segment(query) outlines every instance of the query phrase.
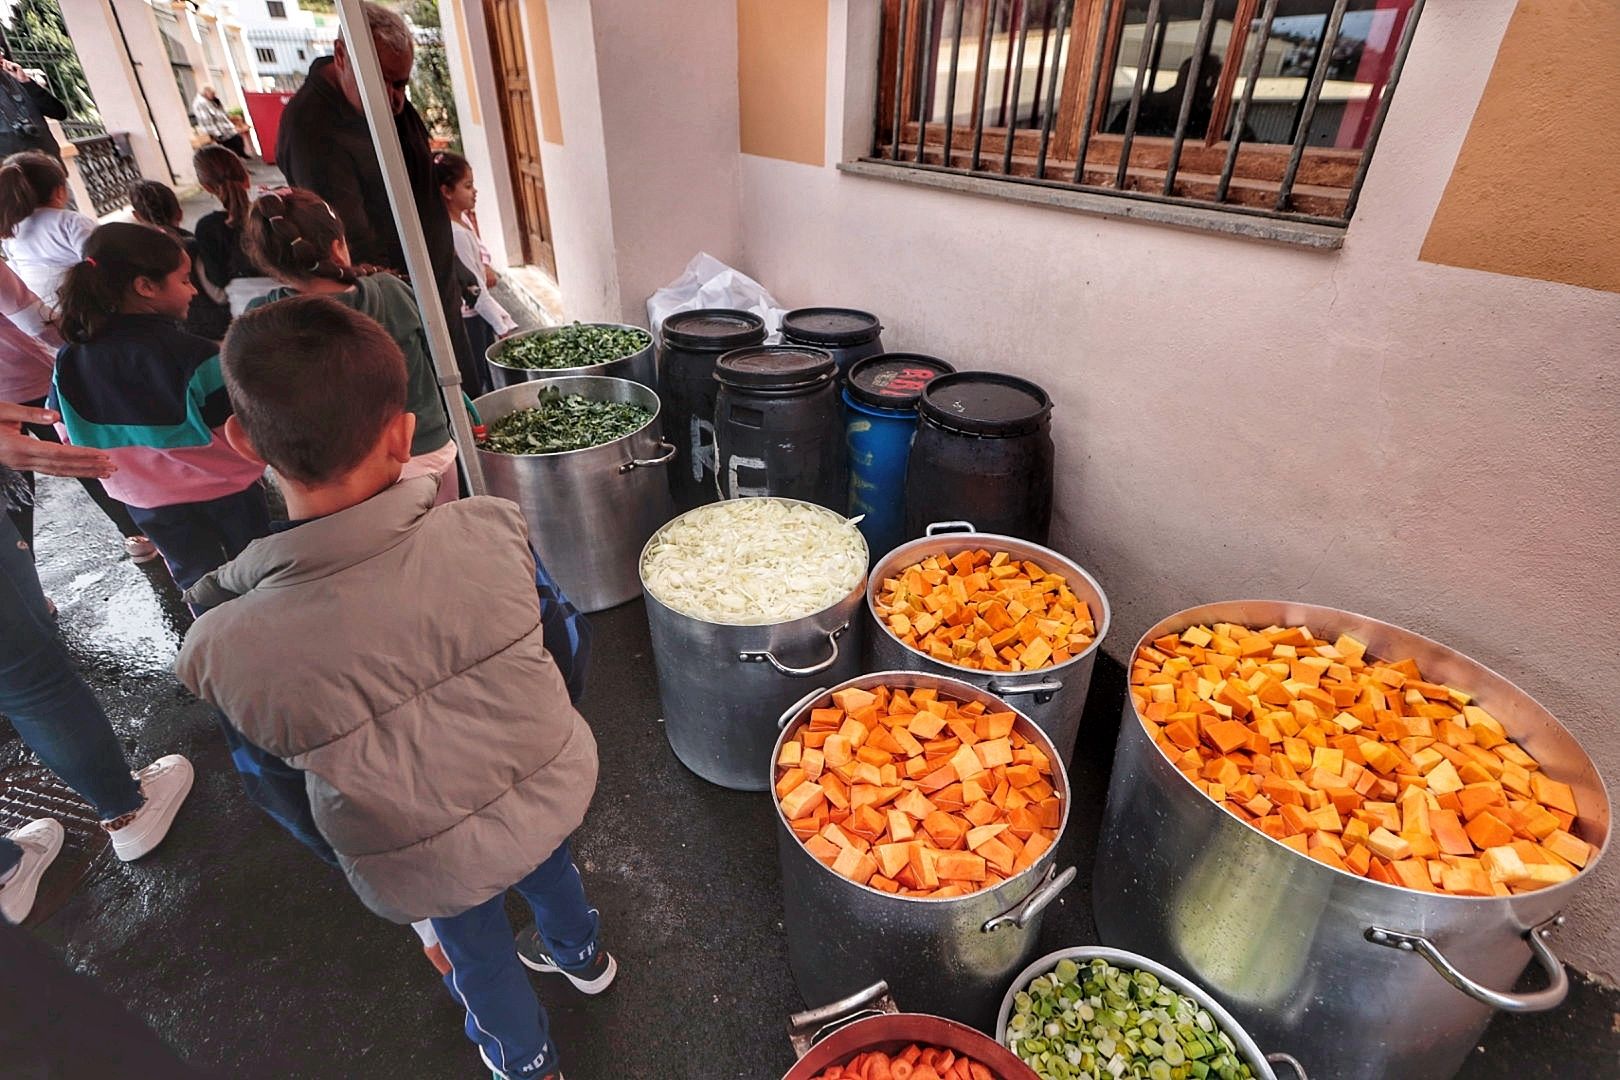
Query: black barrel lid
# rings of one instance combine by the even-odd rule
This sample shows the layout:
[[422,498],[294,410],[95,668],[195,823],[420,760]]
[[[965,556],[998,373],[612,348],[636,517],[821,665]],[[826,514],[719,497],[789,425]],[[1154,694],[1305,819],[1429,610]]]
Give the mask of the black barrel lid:
[[735,309],[698,309],[675,313],[666,317],[661,326],[661,334],[666,345],[695,350],[720,352],[760,343],[765,337],[764,321],[756,314]]
[[781,333],[795,342],[820,346],[841,347],[864,344],[879,338],[882,328],[877,318],[870,313],[856,309],[823,306],[799,308],[785,314],[781,323]]
[[954,372],[955,368],[944,360],[923,354],[895,352],[879,354],[857,361],[849,370],[846,385],[851,398],[863,404],[887,410],[913,411],[927,384],[936,377]]
[[754,346],[729,351],[718,359],[714,378],[725,384],[746,388],[783,389],[829,380],[836,371],[836,362],[830,353],[821,349],[796,346]]
[[961,372],[940,376],[929,382],[923,392],[919,407],[920,413],[944,427],[972,434],[1006,437],[1031,433],[1041,428],[1052,408],[1051,400],[1044,390],[1028,380],[1005,374],[989,372]]

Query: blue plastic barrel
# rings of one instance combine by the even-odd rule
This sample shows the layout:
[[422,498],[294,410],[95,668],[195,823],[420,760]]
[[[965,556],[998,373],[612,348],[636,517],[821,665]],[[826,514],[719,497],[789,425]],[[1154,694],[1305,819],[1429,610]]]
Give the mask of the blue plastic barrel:
[[886,353],[859,360],[850,368],[843,394],[845,405],[849,476],[849,515],[865,515],[859,526],[876,561],[905,540],[904,495],[910,446],[917,424],[917,404],[929,380],[955,370],[949,363],[931,356],[911,353]]

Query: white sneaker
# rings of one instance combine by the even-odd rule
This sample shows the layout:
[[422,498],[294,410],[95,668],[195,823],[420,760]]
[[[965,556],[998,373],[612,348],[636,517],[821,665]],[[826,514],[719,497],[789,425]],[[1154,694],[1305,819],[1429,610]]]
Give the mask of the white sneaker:
[[22,849],[22,858],[11,874],[0,886],[0,916],[14,924],[22,923],[33,908],[39,883],[45,871],[59,854],[64,838],[63,826],[53,818],[48,817],[35,820],[6,835]]
[[194,784],[194,770],[189,761],[181,755],[166,755],[133,774],[139,782],[147,801],[138,810],[115,821],[103,823],[110,835],[114,853],[121,860],[127,862],[141,858],[157,847],[166,836],[177,812]]
[[124,545],[126,552],[134,563],[140,564],[150,562],[158,558],[160,553],[154,542],[145,536],[133,536],[124,538]]

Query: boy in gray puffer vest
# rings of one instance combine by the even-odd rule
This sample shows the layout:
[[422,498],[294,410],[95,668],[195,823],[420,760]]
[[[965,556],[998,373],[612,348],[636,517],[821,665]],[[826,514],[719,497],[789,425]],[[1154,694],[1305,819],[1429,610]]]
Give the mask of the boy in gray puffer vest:
[[233,447],[272,466],[283,484],[291,521],[204,579],[186,595],[206,611],[187,636],[176,667],[180,681],[222,712],[247,789],[299,838],[332,857],[367,908],[397,923],[430,920],[450,965],[444,982],[467,1013],[466,1030],[497,1077],[561,1077],[545,1014],[524,975],[504,911],[505,892],[515,888],[534,909],[540,941],[524,950],[530,967],[562,973],[587,994],[607,989],[617,964],[598,944],[598,917],[586,898],[567,843],[588,808],[598,774],[595,742],[544,642],[533,558],[522,516],[510,501],[469,498],[434,508],[437,477],[395,482],[410,453],[414,416],[405,410],[407,374],[399,348],[378,324],[340,303],[313,296],[282,300],[239,317],[224,342],[222,371],[236,411],[225,432]]

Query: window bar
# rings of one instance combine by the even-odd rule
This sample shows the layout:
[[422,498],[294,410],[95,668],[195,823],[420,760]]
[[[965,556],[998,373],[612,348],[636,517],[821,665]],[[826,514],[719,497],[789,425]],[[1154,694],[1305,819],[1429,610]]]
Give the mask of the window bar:
[[958,65],[962,36],[962,23],[965,0],[956,0],[954,11],[954,26],[953,41],[950,56],[946,103],[942,163],[948,168],[952,166],[952,149],[954,118],[954,110],[958,72]]
[[1323,32],[1317,59],[1304,101],[1288,165],[1280,182],[1275,207],[1276,211],[1284,211],[1288,208],[1293,188],[1310,133],[1310,128],[1332,58],[1332,54],[1347,6],[1348,0],[1336,0]]
[[1005,143],[1002,168],[1002,175],[1010,175],[1017,125],[1018,103],[1028,25],[1027,17],[1029,4],[1025,1],[1019,8],[1015,38],[1009,42],[1009,57],[1013,56],[1014,40],[1016,44],[1016,56],[1012,59],[1013,73],[1011,88],[1011,109],[1009,114],[1010,122],[1005,131]]
[[1178,118],[1167,166],[1162,193],[1167,196],[1174,195],[1174,184],[1185,139],[1186,128],[1189,123],[1193,99],[1197,90],[1213,27],[1215,0],[1204,0],[1192,54],[1187,85],[1184,89],[1180,104]]
[[999,0],[984,0],[984,19],[976,62],[978,67],[972,153],[969,171],[978,171],[980,164],[985,112],[987,108],[987,100],[989,68],[989,56],[992,40],[992,31]]
[[899,161],[901,152],[903,113],[903,92],[904,74],[906,65],[905,50],[907,28],[910,5],[909,0],[898,0],[898,16],[896,38],[894,96],[890,154],[891,160]]
[[939,0],[923,0],[923,24],[919,40],[919,46],[916,76],[918,95],[917,106],[918,130],[915,161],[921,164],[925,159],[926,126],[928,118],[927,109],[937,72],[937,60],[933,48],[933,14]]
[[1050,138],[1057,110],[1056,105],[1062,47],[1072,5],[1071,0],[1059,0],[1057,7],[1057,39],[1048,73],[1048,87],[1035,175],[1039,179],[1044,179]]
[[1241,143],[1243,130],[1264,61],[1265,53],[1279,0],[1266,0],[1254,56],[1245,80],[1245,84],[1233,122],[1228,151],[1216,189],[1214,201],[1221,204],[1226,201]]
[[1009,93],[1013,70],[1011,61],[1012,49],[1012,30],[1022,8],[1029,0],[1009,0],[1007,15],[1009,33],[1008,37],[1007,58],[1000,90],[1000,99],[996,127],[1006,127]]
[[1032,101],[1029,123],[1033,126],[1041,103],[1039,89],[1044,80],[1048,58],[1048,51],[1054,5],[1053,0],[1047,0],[1043,14],[1041,42],[1034,82],[1037,91]]
[[1112,19],[1115,0],[1105,0],[1101,19],[1098,24],[1090,68],[1090,79],[1081,116],[1082,124],[1076,155],[1073,183],[1084,184],[1084,168],[1089,148],[1089,142],[1093,133],[1098,91],[1105,74],[1102,69],[1103,59]]
[[[875,158],[881,158],[881,128],[884,111],[880,93],[874,93],[874,111],[871,156]],[[879,23],[879,32],[878,39],[881,55],[881,43],[887,39],[888,27],[888,4],[880,1],[878,5]]]
[[1156,37],[1156,29],[1161,8],[1161,0],[1150,0],[1132,93],[1121,146],[1115,186],[1116,190],[1124,190],[1134,138],[1144,91],[1144,85]]
[[1344,218],[1347,222],[1354,211],[1397,84],[1413,40],[1417,22],[1426,0],[1415,0],[1407,14],[1407,20],[1369,132],[1347,201]]

